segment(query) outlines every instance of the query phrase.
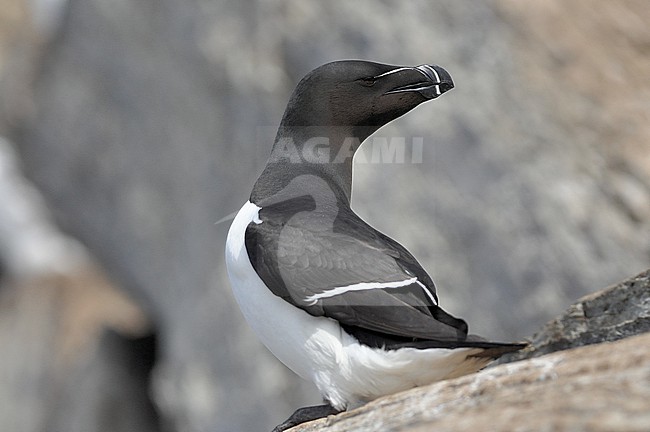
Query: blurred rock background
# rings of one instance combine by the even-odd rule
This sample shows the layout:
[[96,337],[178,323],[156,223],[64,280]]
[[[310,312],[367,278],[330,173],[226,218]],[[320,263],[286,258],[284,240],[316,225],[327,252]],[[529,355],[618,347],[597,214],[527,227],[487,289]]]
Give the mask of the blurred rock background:
[[650,6],[645,0],[458,1],[352,2],[193,0],[0,0],[0,254],[0,429],[23,432],[48,431],[254,431],[270,429],[299,406],[319,402],[315,390],[292,375],[263,349],[240,317],[225,276],[223,249],[228,223],[214,223],[241,207],[264,163],[274,131],[293,86],[305,73],[324,62],[344,58],[361,58],[396,64],[438,63],[450,71],[458,87],[447,96],[422,107],[378,132],[383,137],[423,138],[422,164],[360,164],[356,169],[354,207],[371,224],[404,243],[433,275],[445,308],[468,319],[474,332],[505,341],[528,336],[577,298],[646,269],[650,263]]

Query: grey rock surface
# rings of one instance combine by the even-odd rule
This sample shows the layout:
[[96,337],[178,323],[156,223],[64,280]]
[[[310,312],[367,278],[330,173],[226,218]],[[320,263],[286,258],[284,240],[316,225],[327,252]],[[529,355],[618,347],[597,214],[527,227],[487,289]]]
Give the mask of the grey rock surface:
[[126,295],[107,279],[84,247],[56,227],[40,193],[22,174],[12,143],[0,136],[0,268],[0,344],[2,351],[0,358],[0,430],[31,432],[64,430],[71,432],[123,432],[160,430],[159,416],[149,394],[155,348],[151,343],[154,339],[143,313]]
[[499,360],[499,364],[536,357],[557,351],[593,344],[613,341],[650,331],[650,269],[619,284],[583,297],[575,303],[563,314],[549,322],[531,338],[529,347],[516,353],[507,354]]

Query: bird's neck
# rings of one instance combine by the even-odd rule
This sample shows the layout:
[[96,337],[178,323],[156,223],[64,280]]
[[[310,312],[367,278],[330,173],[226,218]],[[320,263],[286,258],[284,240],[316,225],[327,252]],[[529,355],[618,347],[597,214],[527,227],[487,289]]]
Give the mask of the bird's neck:
[[352,190],[353,155],[367,135],[359,133],[350,127],[280,127],[269,160],[264,171],[258,180],[253,190],[252,198],[266,197],[279,192],[295,177],[301,175],[313,175],[323,179],[336,193],[337,197],[349,206]]

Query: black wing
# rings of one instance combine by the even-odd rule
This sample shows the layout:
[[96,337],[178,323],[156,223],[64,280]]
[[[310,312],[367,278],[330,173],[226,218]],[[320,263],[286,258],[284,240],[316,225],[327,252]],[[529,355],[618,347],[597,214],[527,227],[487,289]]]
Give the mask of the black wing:
[[333,318],[361,340],[374,344],[376,340],[387,340],[397,343],[417,340],[445,342],[455,346],[467,337],[467,323],[449,315],[439,308],[433,282],[412,255],[398,243],[369,226],[348,208],[337,208],[335,213],[316,214],[312,212],[293,213],[288,217],[286,212],[271,208],[263,208],[260,212],[261,224],[251,223],[246,232],[246,245],[250,260],[257,273],[273,293],[313,315]]

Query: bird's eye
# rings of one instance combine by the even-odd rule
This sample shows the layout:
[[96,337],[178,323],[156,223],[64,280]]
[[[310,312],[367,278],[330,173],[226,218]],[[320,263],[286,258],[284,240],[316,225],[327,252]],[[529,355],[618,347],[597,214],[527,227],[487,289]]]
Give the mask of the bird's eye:
[[358,80],[357,80],[360,84],[364,86],[369,87],[373,86],[375,84],[376,80],[374,77],[366,77]]

